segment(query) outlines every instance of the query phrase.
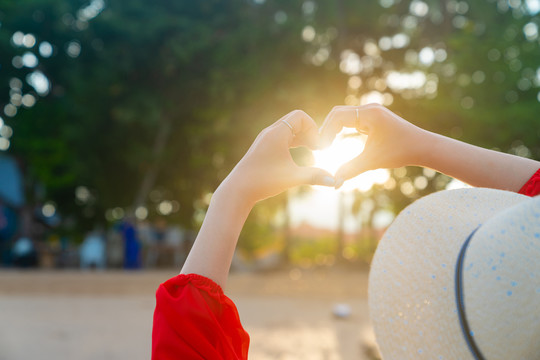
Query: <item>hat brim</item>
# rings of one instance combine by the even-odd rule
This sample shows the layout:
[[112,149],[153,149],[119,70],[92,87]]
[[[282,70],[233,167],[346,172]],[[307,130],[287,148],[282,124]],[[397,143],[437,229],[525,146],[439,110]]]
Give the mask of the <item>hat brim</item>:
[[368,302],[378,344],[384,359],[415,359],[419,358],[440,359],[473,359],[463,336],[457,313],[455,298],[455,267],[459,252],[465,240],[479,226],[498,213],[530,198],[512,192],[490,189],[476,188],[445,191],[432,194],[416,201],[401,212],[387,231],[379,244],[373,259],[369,279]]

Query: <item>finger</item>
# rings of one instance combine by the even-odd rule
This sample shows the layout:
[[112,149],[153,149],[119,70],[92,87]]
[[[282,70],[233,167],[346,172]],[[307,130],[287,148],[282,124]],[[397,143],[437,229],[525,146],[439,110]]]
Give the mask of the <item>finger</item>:
[[370,158],[363,153],[358,156],[350,161],[341,166],[336,173],[335,178],[336,182],[335,184],[335,188],[338,189],[342,186],[345,181],[354,177],[364,172],[369,170],[373,170],[372,162],[368,159]]
[[295,136],[289,147],[294,147],[305,146],[313,150],[319,149],[319,135],[318,128],[314,121],[310,119],[309,123],[303,126],[303,131]]
[[373,105],[368,105],[364,106],[335,106],[327,116],[320,131],[321,137],[321,142],[322,146],[330,146],[337,134],[345,127],[356,128],[356,130],[362,133],[367,133],[369,129],[369,122],[370,116],[366,113],[373,109]]
[[331,145],[333,141],[336,136],[342,129],[345,125],[341,121],[341,117],[335,115],[342,110],[338,107],[334,107],[327,116],[320,130],[320,135],[321,147],[327,147]]
[[300,110],[295,110],[286,115],[273,124],[273,128],[275,131],[279,131],[281,137],[287,139],[290,147],[306,146],[312,149],[318,149],[318,130],[317,125],[313,119],[306,113]]
[[330,146],[337,134],[345,127],[356,127],[357,112],[359,107],[355,106],[335,106],[327,116],[320,131],[321,137],[321,142],[323,146]]
[[319,185],[332,187],[335,186],[335,180],[333,176],[328,172],[322,169],[313,167],[297,167],[296,175],[295,178],[298,185],[304,184]]

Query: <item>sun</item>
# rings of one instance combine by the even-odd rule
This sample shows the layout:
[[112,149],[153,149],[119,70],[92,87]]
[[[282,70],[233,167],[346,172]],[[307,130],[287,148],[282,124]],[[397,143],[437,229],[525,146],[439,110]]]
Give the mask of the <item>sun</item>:
[[[314,166],[325,170],[333,174],[344,164],[358,156],[364,150],[366,136],[358,134],[354,129],[344,128],[336,137],[331,146],[323,150],[319,150],[312,152],[315,160]],[[383,184],[391,177],[387,169],[378,169],[363,173],[356,177],[345,182],[343,186],[338,190],[343,191],[350,191],[354,190],[367,191],[371,189],[374,184]],[[316,188],[322,188],[317,186]]]

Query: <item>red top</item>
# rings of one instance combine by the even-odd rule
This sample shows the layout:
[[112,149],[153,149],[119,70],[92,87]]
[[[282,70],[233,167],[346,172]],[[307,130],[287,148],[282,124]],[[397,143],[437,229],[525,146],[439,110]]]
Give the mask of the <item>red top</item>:
[[[152,360],[203,359],[246,360],[250,341],[249,336],[243,328],[235,305],[223,292],[220,286],[208,278],[194,274],[176,276],[161,284],[157,291],[152,337]],[[520,190],[520,194],[531,196],[540,195],[540,168]]]
[[217,359],[230,360],[247,359],[249,343],[249,336],[240,323],[238,312],[234,304],[223,292],[220,286],[208,278],[194,274],[175,276],[159,286],[156,295],[156,306],[154,314],[152,338],[152,360],[205,359]]
[[524,195],[533,196],[540,194],[540,168],[523,186],[520,190],[519,193]]

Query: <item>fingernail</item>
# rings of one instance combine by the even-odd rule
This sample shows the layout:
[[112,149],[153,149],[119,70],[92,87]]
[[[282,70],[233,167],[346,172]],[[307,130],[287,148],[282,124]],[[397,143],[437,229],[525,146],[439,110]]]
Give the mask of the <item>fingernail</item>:
[[324,176],[322,180],[322,184],[326,186],[334,186],[335,184],[335,179],[329,176]]
[[339,189],[343,184],[344,183],[344,179],[340,177],[338,178],[337,179],[335,183],[335,189]]

